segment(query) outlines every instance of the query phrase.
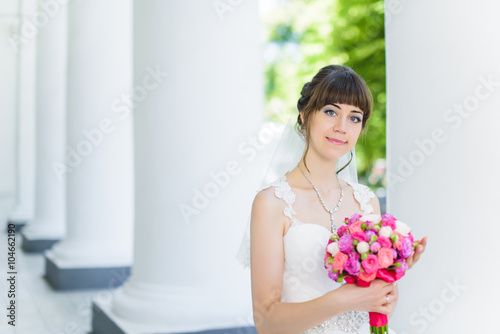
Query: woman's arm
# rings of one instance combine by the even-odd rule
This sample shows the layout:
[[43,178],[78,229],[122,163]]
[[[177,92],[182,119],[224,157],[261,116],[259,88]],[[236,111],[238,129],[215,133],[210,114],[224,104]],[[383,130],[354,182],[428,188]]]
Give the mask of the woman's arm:
[[393,285],[379,280],[374,281],[369,288],[362,288],[349,284],[345,285],[318,298],[303,303],[281,303],[281,298],[283,275],[284,256],[283,251],[283,237],[286,219],[283,215],[284,203],[275,197],[273,188],[268,188],[258,193],[253,201],[251,224],[251,271],[254,320],[257,331],[262,334],[267,333],[300,333],[319,324],[332,317],[352,310],[367,311],[374,311],[388,314],[391,306],[386,304],[386,295],[393,290]]

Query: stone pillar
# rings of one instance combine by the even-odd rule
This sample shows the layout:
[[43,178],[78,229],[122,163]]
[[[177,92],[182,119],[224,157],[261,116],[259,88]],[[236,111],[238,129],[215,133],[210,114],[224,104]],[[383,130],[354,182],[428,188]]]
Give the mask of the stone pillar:
[[[18,89],[17,96],[17,114],[16,125],[17,133],[16,140],[17,164],[16,187],[16,204],[8,219],[10,223],[15,223],[17,228],[24,226],[34,215],[35,175],[35,91],[36,39],[26,41],[21,35],[20,40],[19,47]],[[30,24],[36,10],[36,0],[29,0],[22,3],[21,10],[21,34],[24,32],[23,28]]]
[[131,263],[133,211],[133,154],[131,117],[123,118],[116,107],[121,95],[129,93],[131,86],[131,33],[132,7],[130,1],[116,0],[103,1],[93,0],[73,0],[69,2],[67,113],[67,160],[55,166],[56,174],[67,178],[66,198],[67,208],[67,233],[65,238],[46,253],[46,275],[49,282],[57,289],[96,288],[119,284],[115,278],[117,272],[128,272]]
[[[252,319],[249,271],[245,271],[237,263],[235,257],[250,210],[252,200],[263,176],[264,168],[253,168],[264,154],[263,147],[257,140],[263,116],[263,73],[261,65],[259,20],[257,2],[234,2],[223,10],[210,1],[135,1],[134,14],[134,87],[136,106],[134,114],[135,158],[135,208],[134,263],[130,280],[114,294],[112,301],[95,300],[93,333],[179,333],[224,328],[225,332],[251,331]],[[166,77],[158,84],[152,84],[155,77]],[[148,77],[149,68],[155,69],[156,75]]]
[[2,61],[0,61],[0,101],[2,101],[2,110],[0,113],[0,228],[5,231],[10,214],[15,206],[16,200],[16,176],[17,172],[16,168],[17,164],[16,159],[16,128],[18,80],[19,50],[20,47],[19,42],[21,16],[19,12],[19,6],[18,1],[1,2],[0,9],[0,53],[2,56]]
[[[412,227],[416,237],[429,236],[427,251],[417,265],[407,273],[400,285],[400,299],[397,311],[391,319],[391,326],[399,333],[473,333],[487,332],[496,326],[496,310],[491,302],[500,298],[500,288],[486,281],[494,276],[500,225],[497,218],[498,190],[500,186],[498,136],[500,121],[500,44],[496,42],[500,36],[500,22],[497,18],[500,7],[500,3],[482,0],[475,2],[445,0],[440,2],[424,1],[386,1],[386,8],[390,21],[386,22],[387,86],[387,103],[388,207],[388,211]],[[457,321],[457,319],[481,319],[481,321]]]
[[[39,32],[37,38],[37,46],[36,119],[36,192],[35,213],[34,217],[22,231],[23,242],[22,247],[25,252],[39,252],[49,248],[65,235],[65,194],[66,178],[57,171],[57,163],[65,160],[66,101],[65,97],[66,91],[67,35],[67,5],[60,5],[55,1],[48,2],[44,0],[39,0],[39,12],[51,11],[51,20]],[[47,7],[50,2],[51,6]]]

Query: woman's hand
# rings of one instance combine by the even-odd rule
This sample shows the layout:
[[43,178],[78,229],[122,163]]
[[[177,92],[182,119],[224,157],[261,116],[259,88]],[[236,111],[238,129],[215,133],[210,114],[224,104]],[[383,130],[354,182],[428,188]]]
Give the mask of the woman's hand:
[[412,268],[414,264],[418,261],[420,257],[423,253],[425,250],[425,249],[427,242],[427,237],[425,237],[420,240],[416,240],[419,244],[415,250],[414,254],[406,259],[408,265],[408,269]]
[[370,287],[359,287],[354,284],[345,284],[331,292],[335,294],[335,303],[339,303],[345,308],[344,312],[353,311],[361,311],[376,312],[388,315],[391,315],[397,302],[398,298],[397,288],[395,287],[394,283],[388,283],[380,279],[376,279],[371,282]]
[[399,296],[399,292],[398,288],[397,283],[393,283],[394,287],[393,291],[389,294],[390,305],[391,309],[390,313],[387,315],[389,319],[390,319],[396,308]]

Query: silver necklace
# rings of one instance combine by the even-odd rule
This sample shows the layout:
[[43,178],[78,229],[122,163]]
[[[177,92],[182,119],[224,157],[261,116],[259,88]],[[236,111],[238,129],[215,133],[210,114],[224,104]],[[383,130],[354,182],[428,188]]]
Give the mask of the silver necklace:
[[343,189],[337,175],[336,175],[338,183],[340,188],[341,194],[338,202],[335,208],[333,209],[328,209],[323,199],[318,190],[307,177],[304,173],[300,167],[298,162],[297,166],[301,172],[314,189],[316,192],[324,208],[330,215],[332,229],[332,233],[336,233],[336,227],[334,223],[334,214],[339,208],[342,202],[343,196],[344,196]]

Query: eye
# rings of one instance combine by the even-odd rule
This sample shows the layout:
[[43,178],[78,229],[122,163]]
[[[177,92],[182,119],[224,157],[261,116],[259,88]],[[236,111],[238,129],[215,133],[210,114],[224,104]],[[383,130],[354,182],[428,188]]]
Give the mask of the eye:
[[357,116],[351,116],[350,118],[352,122],[357,123],[363,122],[362,121],[361,117]]
[[326,111],[325,109],[325,113],[330,116],[334,116],[337,112],[331,109],[327,109]]

